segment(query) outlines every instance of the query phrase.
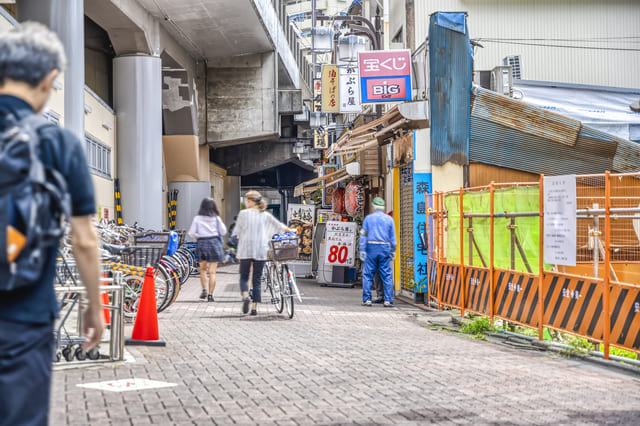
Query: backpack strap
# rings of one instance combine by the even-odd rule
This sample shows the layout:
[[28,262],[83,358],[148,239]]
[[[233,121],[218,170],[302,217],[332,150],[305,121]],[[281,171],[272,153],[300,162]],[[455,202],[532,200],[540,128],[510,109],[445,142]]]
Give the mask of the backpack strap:
[[42,162],[40,158],[40,139],[39,130],[45,127],[55,126],[39,114],[30,114],[19,122],[19,126],[21,130],[28,138],[30,148],[31,162],[31,167],[30,171],[32,181],[43,186],[50,194],[55,205],[62,213],[66,217],[70,217],[70,198],[67,189],[67,183],[61,173],[54,169],[46,167]]

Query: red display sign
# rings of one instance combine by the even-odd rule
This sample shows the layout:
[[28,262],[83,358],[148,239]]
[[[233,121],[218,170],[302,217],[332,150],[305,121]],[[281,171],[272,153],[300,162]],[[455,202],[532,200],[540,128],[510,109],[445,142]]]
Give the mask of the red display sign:
[[394,50],[390,51],[372,51],[359,53],[359,66],[361,78],[379,77],[406,76],[411,76],[411,54],[410,50]]

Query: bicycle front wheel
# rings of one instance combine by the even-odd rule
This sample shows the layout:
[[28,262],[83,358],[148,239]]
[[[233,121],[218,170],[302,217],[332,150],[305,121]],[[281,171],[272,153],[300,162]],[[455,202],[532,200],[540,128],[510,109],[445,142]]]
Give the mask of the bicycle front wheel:
[[294,291],[292,283],[293,275],[286,264],[282,266],[281,273],[282,284],[284,304],[286,308],[288,317],[292,318],[294,314]]

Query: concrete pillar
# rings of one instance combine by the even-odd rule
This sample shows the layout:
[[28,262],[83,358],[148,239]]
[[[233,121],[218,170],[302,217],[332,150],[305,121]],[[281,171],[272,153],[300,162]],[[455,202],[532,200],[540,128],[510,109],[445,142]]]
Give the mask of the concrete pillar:
[[113,73],[114,85],[114,105],[117,117],[116,127],[117,137],[118,176],[120,180],[121,196],[124,222],[132,224],[136,222],[145,228],[161,230],[165,208],[162,195],[163,174],[162,169],[162,105],[161,58],[143,55],[119,56],[114,59]]
[[194,182],[171,182],[169,185],[169,190],[178,190],[176,217],[176,230],[188,230],[192,221],[199,209],[203,199],[211,195],[210,182]]
[[84,142],[84,91],[85,77],[84,72],[85,68],[84,49],[84,0],[21,0],[18,4],[18,13],[19,21],[31,20],[43,23],[56,32],[63,44],[67,58],[67,65],[64,75],[64,127],[74,133],[80,140]]
[[224,180],[224,204],[226,225],[229,226],[234,222],[233,218],[237,215],[240,210],[240,199],[241,195],[240,180],[240,176],[227,176]]

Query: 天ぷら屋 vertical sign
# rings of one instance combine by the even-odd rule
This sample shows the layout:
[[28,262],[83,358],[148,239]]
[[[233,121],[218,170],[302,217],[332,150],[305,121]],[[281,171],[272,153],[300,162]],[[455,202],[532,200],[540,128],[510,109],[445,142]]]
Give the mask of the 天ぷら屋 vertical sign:
[[388,51],[371,51],[359,53],[359,63],[361,94],[361,103],[371,103],[412,100],[411,73],[411,50],[390,50]]
[[571,266],[576,266],[576,236],[577,232],[576,201],[576,175],[564,175],[562,176],[543,177],[544,219],[544,262],[548,264]]

